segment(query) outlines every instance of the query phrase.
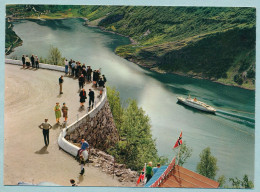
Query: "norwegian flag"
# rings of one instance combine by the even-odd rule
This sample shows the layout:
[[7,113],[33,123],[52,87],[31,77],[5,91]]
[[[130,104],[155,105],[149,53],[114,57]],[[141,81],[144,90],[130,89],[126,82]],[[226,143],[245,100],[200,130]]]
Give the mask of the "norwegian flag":
[[137,185],[141,182],[139,181],[143,181],[145,179],[145,175],[146,165],[145,165],[137,181],[136,185]]
[[179,137],[174,146],[173,149],[177,147],[182,144],[182,132],[181,132]]

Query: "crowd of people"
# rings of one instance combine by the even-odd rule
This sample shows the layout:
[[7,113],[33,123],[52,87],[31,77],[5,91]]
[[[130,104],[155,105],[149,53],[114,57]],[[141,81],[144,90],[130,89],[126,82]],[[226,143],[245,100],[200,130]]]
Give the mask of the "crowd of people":
[[[101,68],[97,70],[92,70],[91,66],[87,66],[84,64],[82,64],[78,61],[76,62],[73,60],[71,58],[69,62],[66,58],[64,61],[65,71],[65,76],[76,78],[78,78],[79,92],[80,102],[80,106],[82,109],[87,98],[87,94],[84,88],[86,83],[92,83],[92,87],[99,90],[99,94],[98,97],[101,97],[107,80],[105,75],[101,75]],[[61,108],[59,102],[57,102],[54,108],[55,116],[56,120],[56,124],[60,124],[60,119],[63,114],[64,123],[67,123],[68,117],[68,108],[64,102]],[[24,69],[32,68],[39,69],[39,59],[37,55],[31,55],[31,58],[27,55],[22,55],[22,64]],[[81,141],[81,147],[78,151],[76,158],[80,164],[80,175],[83,175],[85,171],[84,166],[86,161],[83,156],[82,152],[87,149],[89,149],[89,144],[83,138]],[[49,144],[49,131],[53,127],[48,123],[48,119],[46,118],[43,123],[39,125],[39,128],[42,129],[44,140],[46,148]],[[94,91],[90,88],[88,93],[89,99],[89,109],[94,107],[95,95]],[[59,93],[63,95],[63,87],[64,79],[62,74],[58,79],[59,87]],[[73,186],[77,186],[74,179],[69,180]]]
[[39,69],[39,59],[37,55],[33,56],[35,55],[31,55],[30,59],[28,55],[25,56],[24,54],[22,57],[22,60],[23,68],[27,68],[27,69],[31,67],[37,69]]
[[[89,109],[94,107],[95,95],[94,89],[100,90],[98,97],[102,96],[103,90],[105,86],[107,80],[105,75],[101,75],[101,69],[96,70],[92,70],[91,66],[85,66],[85,64],[81,64],[80,62],[76,62],[72,60],[68,61],[66,58],[64,61],[65,69],[65,75],[61,75],[58,80],[59,86],[59,91],[60,95],[63,93],[64,76],[76,78],[78,79],[79,91],[80,102],[80,106],[82,109],[87,98],[87,94],[84,88],[85,84],[92,83],[92,87],[88,90],[89,104]],[[60,119],[63,115],[64,123],[67,123],[68,117],[68,108],[65,101],[61,107],[58,101],[54,107],[55,116],[56,120],[56,124],[60,124]],[[80,175],[83,175],[85,171],[84,166],[86,161],[83,156],[82,151],[89,149],[89,144],[83,138],[81,141],[81,147],[78,151],[76,158],[80,164]],[[29,59],[28,55],[23,55],[22,60],[23,68],[30,68],[30,67],[38,69],[39,67],[39,61],[38,57],[33,55]],[[45,119],[43,123],[39,126],[43,133],[44,141],[46,148],[49,144],[49,130],[53,127],[48,123],[48,119]],[[77,186],[72,178],[71,182],[72,186]]]

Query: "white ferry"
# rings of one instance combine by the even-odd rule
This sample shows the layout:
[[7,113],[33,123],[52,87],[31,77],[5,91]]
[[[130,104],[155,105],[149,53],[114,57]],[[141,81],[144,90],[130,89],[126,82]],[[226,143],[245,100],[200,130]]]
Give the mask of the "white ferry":
[[190,95],[188,98],[178,97],[177,96],[178,102],[179,102],[194,108],[207,112],[212,113],[214,113],[215,115],[216,109],[209,105],[197,100],[196,98],[190,98]]

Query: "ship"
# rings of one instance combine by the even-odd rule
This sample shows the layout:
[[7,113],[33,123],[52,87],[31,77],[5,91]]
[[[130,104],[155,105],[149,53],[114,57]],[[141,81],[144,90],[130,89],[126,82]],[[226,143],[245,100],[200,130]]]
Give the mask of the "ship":
[[196,99],[198,98],[192,98],[189,96],[188,98],[178,97],[177,98],[179,103],[182,103],[186,105],[197,109],[202,111],[215,114],[216,110],[215,108],[205,103],[198,100]]

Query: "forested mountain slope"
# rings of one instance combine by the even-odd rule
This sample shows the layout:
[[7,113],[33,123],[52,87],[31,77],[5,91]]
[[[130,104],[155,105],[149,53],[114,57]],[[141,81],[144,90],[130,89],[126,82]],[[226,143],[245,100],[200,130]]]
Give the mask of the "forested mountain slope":
[[166,7],[136,6],[75,6],[35,5],[31,6],[19,5],[7,6],[7,15],[12,15],[13,17],[36,18],[52,18],[83,17],[88,19],[87,24],[100,26],[105,30],[112,31],[130,37],[134,40],[133,44],[119,47],[115,50],[117,54],[142,66],[150,68],[159,71],[172,72],[187,75],[195,76],[201,78],[206,78],[227,84],[238,85],[252,89],[254,88],[255,70],[255,50],[256,28],[256,8],[195,7]]

